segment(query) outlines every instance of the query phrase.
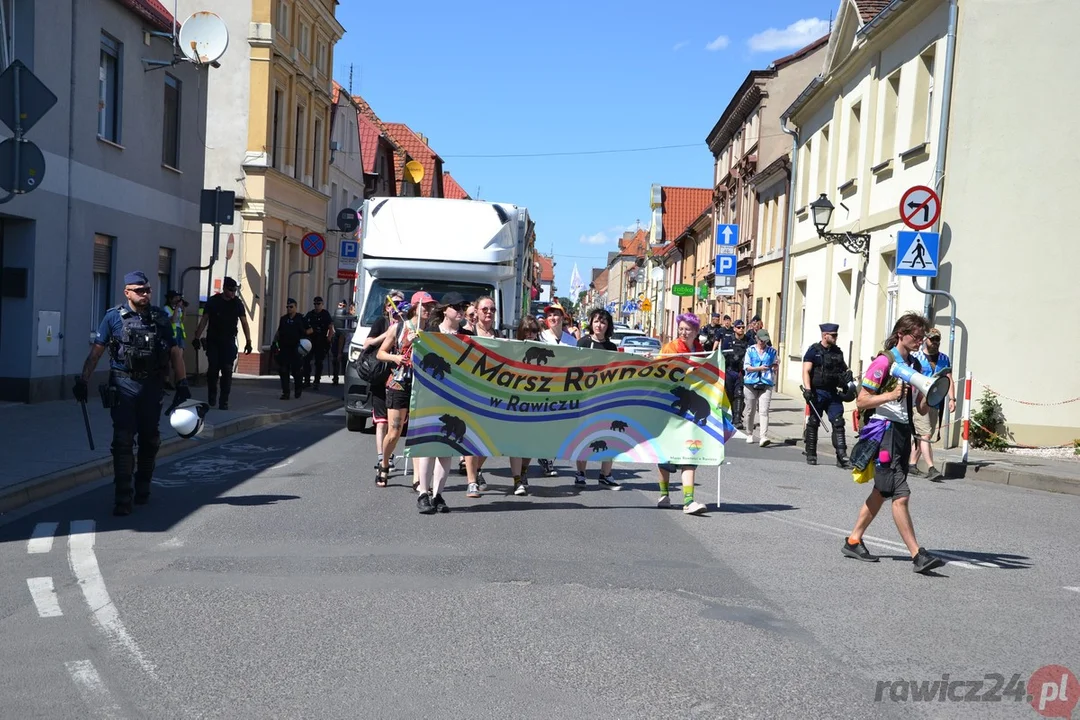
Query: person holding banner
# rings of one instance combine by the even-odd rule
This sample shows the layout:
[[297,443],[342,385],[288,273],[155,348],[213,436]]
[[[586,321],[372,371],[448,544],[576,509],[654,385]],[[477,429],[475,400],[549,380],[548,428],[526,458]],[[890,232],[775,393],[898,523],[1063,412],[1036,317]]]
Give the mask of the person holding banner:
[[[707,506],[703,503],[694,500],[696,465],[676,465],[672,463],[665,463],[658,466],[660,478],[659,482],[660,496],[657,502],[657,508],[668,508],[671,504],[669,496],[669,483],[671,474],[677,471],[681,471],[683,495],[683,513],[689,515],[703,515],[707,510]],[[667,343],[661,348],[660,356],[688,356],[693,354],[700,355],[704,354],[704,348],[697,338],[700,322],[697,316],[690,312],[677,316],[677,335],[675,339]]]
[[[528,494],[528,469],[531,458],[510,457],[509,462],[513,478],[513,494],[519,496],[524,496]],[[540,330],[539,322],[533,317],[526,315],[522,319],[517,330],[516,339],[520,341],[538,341]]]
[[[410,299],[406,317],[389,328],[377,354],[377,359],[395,366],[386,382],[386,400],[389,426],[383,448],[383,461],[377,472],[376,483],[377,487],[387,487],[389,468],[386,462],[387,457],[391,456],[402,433],[408,414],[412,381],[411,346],[421,329],[427,322],[429,314],[436,304],[431,295],[424,291],[416,291]],[[421,478],[419,462],[414,458],[414,475]]]
[[[405,317],[398,311],[398,305],[404,303],[404,292],[393,288],[387,295],[383,314],[374,320],[368,334],[363,343],[363,353],[376,352],[386,338],[390,325]],[[377,458],[376,471],[382,464],[384,455],[383,451],[388,421],[388,414],[386,402],[386,384],[374,383],[369,386],[372,409],[372,421],[376,430],[376,444]],[[387,459],[387,466],[392,469],[394,465],[394,458],[391,454]]]
[[[590,333],[580,338],[577,343],[578,348],[609,350],[607,351],[617,351],[617,347],[610,339],[614,329],[613,316],[604,308],[595,308],[590,312],[588,326]],[[601,464],[601,468],[598,477],[599,484],[617,489],[621,489],[619,484],[611,478],[613,462],[605,459]],[[587,485],[586,471],[587,467],[587,461],[579,460],[576,464],[575,485]]]
[[[564,344],[572,346],[577,346],[577,339],[565,330],[566,312],[557,299],[553,301],[543,309],[544,316],[543,323],[544,329],[540,332],[539,341],[543,343],[553,345]],[[554,459],[538,459],[544,474],[549,477],[556,477],[558,473],[554,466]]]
[[[498,337],[496,325],[496,307],[494,299],[489,296],[482,296],[474,302],[477,314],[477,318],[473,334],[477,337],[494,339]],[[479,498],[488,488],[481,470],[486,458],[472,456],[462,458],[468,484],[467,497],[472,498]]]

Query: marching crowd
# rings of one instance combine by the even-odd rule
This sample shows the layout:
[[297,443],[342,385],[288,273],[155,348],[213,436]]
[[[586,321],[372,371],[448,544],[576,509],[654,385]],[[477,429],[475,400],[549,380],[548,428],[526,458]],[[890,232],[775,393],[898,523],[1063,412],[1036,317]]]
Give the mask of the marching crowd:
[[[940,335],[922,315],[908,314],[900,319],[859,383],[854,379],[836,342],[840,327],[832,322],[820,325],[821,340],[809,347],[803,358],[803,396],[812,412],[804,434],[806,463],[817,465],[817,432],[827,416],[838,468],[853,469],[853,460],[848,456],[843,418],[843,402],[855,401],[864,426],[854,450],[856,482],[875,481],[850,535],[844,540],[843,556],[876,563],[861,538],[887,498],[892,500],[893,519],[912,556],[914,571],[924,573],[943,563],[917,543],[908,507],[910,492],[906,478],[921,453],[930,457],[929,448],[943,408],[931,408],[923,395],[891,374],[892,363],[904,363],[919,373],[927,366],[933,374],[948,370],[948,358],[938,350]],[[495,300],[486,296],[470,302],[454,291],[437,300],[422,290],[407,300],[397,289],[387,295],[383,316],[374,323],[364,344],[364,353],[382,364],[382,374],[372,374],[369,386],[376,437],[376,486],[385,488],[395,460],[394,450],[408,429],[408,410],[412,385],[411,348],[420,330],[497,339]],[[730,399],[737,426],[745,432],[747,442],[768,446],[769,409],[778,370],[777,352],[759,318],[751,318],[749,331],[741,320],[715,317],[713,327],[702,328],[696,314],[678,315],[676,337],[661,347],[659,355],[688,355],[709,353],[719,344],[726,361],[725,391]],[[583,331],[577,331],[558,300],[544,307],[541,320],[527,315],[518,326],[515,339],[614,351],[612,315],[602,307],[591,310]],[[412,458],[413,484],[420,514],[450,513],[444,494],[452,463],[451,457]],[[703,515],[708,507],[694,498],[696,465],[664,463],[658,466],[660,495],[656,507],[669,508],[671,474],[680,473],[684,515]],[[467,497],[478,498],[487,489],[482,470],[486,457],[462,456],[457,469],[468,478]],[[530,458],[509,458],[515,496],[527,495]],[[598,483],[619,490],[612,476],[612,461],[601,461]],[[553,459],[536,459],[544,476],[558,476]],[[574,483],[586,485],[587,461],[577,461]],[[955,404],[955,389],[950,390],[950,403]]]

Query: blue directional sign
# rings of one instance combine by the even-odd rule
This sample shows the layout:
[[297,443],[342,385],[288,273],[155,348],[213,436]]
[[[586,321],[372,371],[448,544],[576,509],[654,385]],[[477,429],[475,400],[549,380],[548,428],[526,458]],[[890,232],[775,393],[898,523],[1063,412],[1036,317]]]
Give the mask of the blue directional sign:
[[359,245],[355,240],[341,240],[339,258],[354,260],[358,259],[359,255],[358,253]]
[[897,236],[897,259],[895,271],[896,276],[935,277],[938,275],[940,234],[922,231],[898,231]]
[[737,259],[735,254],[717,254],[715,262],[715,274],[718,276],[731,276],[733,277],[737,275]]
[[722,246],[727,246],[734,247],[738,245],[739,241],[739,226],[735,224],[718,224],[716,234],[716,244]]

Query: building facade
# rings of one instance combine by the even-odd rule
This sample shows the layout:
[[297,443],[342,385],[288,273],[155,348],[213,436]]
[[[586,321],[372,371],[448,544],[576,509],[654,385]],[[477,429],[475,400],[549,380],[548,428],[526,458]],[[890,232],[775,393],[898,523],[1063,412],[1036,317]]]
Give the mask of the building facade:
[[322,286],[326,288],[324,295],[327,308],[332,310],[339,300],[352,300],[354,285],[351,279],[337,277],[340,258],[341,240],[356,240],[357,232],[345,233],[338,229],[337,219],[341,210],[349,208],[360,212],[365,196],[365,176],[359,124],[359,105],[336,81],[333,88],[330,122],[329,147],[329,201],[327,211],[325,236],[327,241],[326,256]]
[[[779,326],[783,250],[786,224],[786,175],[774,172],[781,168],[791,149],[790,138],[780,130],[780,116],[820,70],[829,36],[824,36],[794,53],[771,63],[768,68],[750,72],[705,140],[714,156],[714,196],[712,214],[713,223],[739,225],[739,243],[736,248],[737,270],[735,296],[718,296],[716,311],[738,318],[759,316],[767,329],[775,333]],[[715,267],[715,247],[713,243],[708,257],[702,257],[702,266]]]
[[[325,293],[327,254],[311,259],[301,250],[302,239],[313,232],[323,236],[328,247],[334,240],[326,237],[328,208],[330,202],[329,159],[330,110],[333,102],[332,70],[335,45],[345,31],[335,17],[335,0],[238,0],[215,7],[227,26],[231,40],[210,83],[207,112],[216,119],[207,128],[205,187],[235,191],[237,211],[232,226],[222,227],[219,259],[200,282],[200,296],[217,293],[226,273],[240,282],[240,295],[246,304],[255,352],[239,358],[240,372],[263,373],[271,372],[269,348],[288,297],[295,297],[302,313],[310,309],[313,296]],[[211,227],[203,232],[203,259],[210,259],[213,245]],[[197,0],[178,0],[182,14],[205,9]],[[226,258],[226,236],[234,237],[233,259]]]
[[[14,59],[20,60],[57,98],[57,102],[24,137],[41,148],[46,169],[36,189],[0,205],[0,401],[37,402],[71,397],[71,377],[81,371],[90,340],[107,308],[123,302],[123,275],[141,269],[151,279],[153,303],[163,304],[166,290],[177,287],[185,269],[200,265],[199,199],[202,186],[207,78],[218,70],[181,61],[169,66],[144,63],[173,60],[173,42],[148,33],[169,33],[175,20],[156,3],[145,0],[63,0],[48,4],[9,0],[4,3],[2,70]],[[0,140],[12,136],[9,128],[0,127]],[[101,362],[98,371],[107,373],[107,363]]]

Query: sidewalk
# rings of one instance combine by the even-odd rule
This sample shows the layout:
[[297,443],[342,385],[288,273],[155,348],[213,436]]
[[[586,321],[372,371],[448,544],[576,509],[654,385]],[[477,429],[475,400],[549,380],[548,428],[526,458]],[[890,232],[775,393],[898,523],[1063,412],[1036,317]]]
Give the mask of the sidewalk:
[[[73,399],[39,404],[12,404],[0,406],[0,457],[5,458],[0,470],[0,514],[59,492],[112,475],[111,439],[112,427],[109,411],[103,408],[93,384],[87,406],[95,449],[90,451],[80,404]],[[343,387],[323,383],[319,392],[305,391],[300,399],[280,400],[280,385],[277,377],[234,376],[228,410],[211,409],[206,418],[206,425],[212,427],[212,440],[322,410],[331,410],[343,404]],[[158,459],[192,447],[192,441],[176,436],[163,412],[172,400],[170,392],[165,399],[160,423],[162,440]],[[206,400],[205,383],[191,387],[194,399]]]
[[[1080,461],[1017,455],[1005,453],[970,450],[967,465],[961,462],[962,454],[960,448],[944,450],[935,445],[934,452],[935,463],[946,479],[964,479],[979,480],[1050,492],[1080,495]],[[799,398],[773,394],[770,412],[770,435],[772,439],[803,445],[804,402]],[[817,451],[819,456],[828,456],[831,462],[835,456],[830,437],[822,430],[819,434]],[[849,407],[845,413],[844,420],[847,433],[849,453],[856,440]]]

